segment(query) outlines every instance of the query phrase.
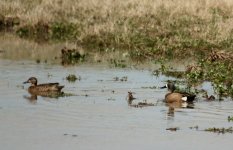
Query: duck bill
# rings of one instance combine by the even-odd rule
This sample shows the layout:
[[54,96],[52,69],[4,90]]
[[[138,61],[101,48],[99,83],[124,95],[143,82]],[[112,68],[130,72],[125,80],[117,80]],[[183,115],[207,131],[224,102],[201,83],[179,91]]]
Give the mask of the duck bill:
[[30,82],[26,81],[24,82],[22,83],[24,84],[28,83]]
[[159,88],[162,89],[167,88],[166,84],[165,86]]

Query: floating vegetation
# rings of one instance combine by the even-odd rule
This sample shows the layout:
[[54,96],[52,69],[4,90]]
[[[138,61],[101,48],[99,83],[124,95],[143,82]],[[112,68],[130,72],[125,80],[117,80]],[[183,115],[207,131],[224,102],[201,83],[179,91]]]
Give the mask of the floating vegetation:
[[221,134],[229,133],[233,133],[233,127],[225,128],[218,128],[212,127],[214,128],[208,128],[203,131],[218,133],[223,133]]
[[228,122],[233,121],[233,116],[228,116],[228,121],[230,121]]
[[75,82],[77,80],[81,80],[81,77],[77,77],[77,76],[73,74],[69,74],[66,78],[66,80],[68,80],[70,82]]
[[126,82],[128,79],[128,77],[126,76],[124,76],[120,78],[118,77],[114,77],[113,80],[116,81]]
[[120,80],[121,82],[125,82],[129,79],[128,78],[127,76],[123,76]]
[[173,127],[171,128],[166,128],[166,130],[172,131],[176,131],[181,129],[178,127]]
[[[228,133],[233,133],[233,127],[225,128],[218,128],[212,127],[214,128],[208,128],[203,130],[199,130],[199,126],[197,124],[196,126],[190,127],[188,128],[191,129],[195,129],[197,131],[203,131],[216,133],[221,134],[219,133],[223,134]],[[173,127],[171,128],[166,128],[166,130],[175,131],[180,130],[180,128],[178,127]]]

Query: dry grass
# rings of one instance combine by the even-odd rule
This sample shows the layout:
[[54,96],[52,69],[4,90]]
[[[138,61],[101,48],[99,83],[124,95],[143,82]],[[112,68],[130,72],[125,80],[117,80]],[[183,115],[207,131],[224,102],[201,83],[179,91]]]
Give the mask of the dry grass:
[[[180,50],[185,52],[198,49],[202,52],[206,49],[229,49],[233,48],[230,41],[233,39],[233,1],[229,0],[142,0],[55,0],[0,0],[0,13],[4,16],[18,16],[21,21],[20,26],[30,25],[34,25],[40,22],[48,23],[61,22],[66,24],[75,23],[75,34],[63,39],[68,40],[75,40],[79,44],[89,49],[97,48],[102,49],[122,49],[133,50],[134,55],[152,56],[159,53],[166,54],[180,54]],[[86,44],[91,43],[90,46]]]

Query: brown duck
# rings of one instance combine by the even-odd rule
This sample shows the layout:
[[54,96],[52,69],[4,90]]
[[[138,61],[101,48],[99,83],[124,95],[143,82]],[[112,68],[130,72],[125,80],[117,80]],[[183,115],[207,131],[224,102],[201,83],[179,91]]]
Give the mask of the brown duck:
[[173,82],[170,82],[163,87],[160,88],[167,88],[170,92],[165,95],[165,102],[170,103],[174,103],[175,101],[175,103],[179,102],[177,103],[188,102],[193,102],[196,96],[196,95],[184,92],[175,92],[176,87],[175,86]]
[[27,83],[31,83],[31,85],[28,89],[29,93],[37,94],[37,92],[39,96],[41,94],[39,93],[54,92],[61,92],[61,89],[65,86],[59,86],[59,83],[49,83],[41,84],[37,84],[37,78],[33,77],[30,77],[26,82],[25,80],[24,84]]

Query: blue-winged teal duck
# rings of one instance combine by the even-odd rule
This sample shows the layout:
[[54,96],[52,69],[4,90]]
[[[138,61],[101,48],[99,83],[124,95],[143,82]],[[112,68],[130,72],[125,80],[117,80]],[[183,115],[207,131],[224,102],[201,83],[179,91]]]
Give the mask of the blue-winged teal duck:
[[32,93],[37,94],[35,93],[51,92],[61,92],[61,89],[65,86],[59,86],[59,83],[49,83],[41,84],[37,84],[37,78],[33,77],[30,77],[26,82],[25,80],[24,84],[27,83],[31,83],[31,85],[28,89],[29,92]]
[[167,88],[170,92],[165,95],[165,102],[169,103],[178,102],[193,102],[196,96],[197,95],[187,93],[185,92],[175,92],[176,87],[175,86],[173,82],[170,82],[168,83],[163,87],[160,88]]
[[127,98],[128,104],[132,104],[132,101],[137,98],[134,98],[133,93],[129,91],[128,94]]

